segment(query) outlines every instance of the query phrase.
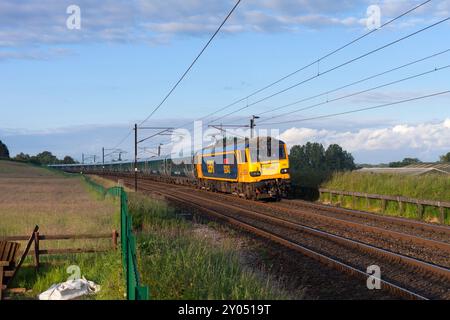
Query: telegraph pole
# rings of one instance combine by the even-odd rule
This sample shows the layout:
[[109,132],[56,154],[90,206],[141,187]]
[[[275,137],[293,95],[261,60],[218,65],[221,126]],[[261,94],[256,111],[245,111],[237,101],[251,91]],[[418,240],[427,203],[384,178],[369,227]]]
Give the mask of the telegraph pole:
[[137,138],[138,134],[137,129],[138,131],[137,125],[136,123],[134,128],[135,134],[135,152],[134,169],[134,179],[135,191],[136,193],[138,188],[137,181],[137,149],[138,143]]

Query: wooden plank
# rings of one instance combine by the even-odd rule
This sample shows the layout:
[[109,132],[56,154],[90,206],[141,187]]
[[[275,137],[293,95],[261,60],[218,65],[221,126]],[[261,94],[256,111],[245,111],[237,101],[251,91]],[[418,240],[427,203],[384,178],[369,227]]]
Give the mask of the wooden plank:
[[10,289],[6,289],[6,292],[11,293],[18,294],[22,294],[26,293],[27,289],[25,288],[12,288]]
[[15,242],[13,242],[11,248],[10,254],[8,258],[8,261],[15,262],[16,256],[18,252],[19,247],[20,249],[20,244]]
[[108,250],[104,249],[83,248],[69,248],[65,249],[49,249],[39,250],[39,255],[43,255],[60,254],[66,254],[85,253],[89,253],[104,252]]
[[3,252],[3,255],[0,260],[5,261],[10,261],[9,259],[11,250],[12,248],[12,242],[7,242],[5,248]]
[[[68,235],[39,235],[39,240],[63,240],[84,239],[104,239],[111,238],[111,233],[106,233],[102,234],[96,234],[76,235],[72,234]],[[0,238],[3,242],[3,240],[8,241],[21,241],[28,240],[30,236],[8,236],[6,237],[2,237]]]
[[29,238],[28,242],[22,255],[17,265],[15,266],[14,273],[11,278],[10,277],[9,283],[12,283],[12,281],[23,263],[28,253],[30,248],[33,241],[35,232],[39,230],[39,227],[36,225],[31,236]]
[[2,300],[2,293],[4,288],[3,281],[3,275],[4,271],[3,270],[3,266],[0,266],[0,300]]
[[3,253],[5,249],[6,243],[6,241],[0,241],[0,260],[4,260],[2,259],[3,257]]
[[12,271],[6,271],[2,272],[4,273],[4,277],[12,277],[14,273],[14,271],[10,270]]

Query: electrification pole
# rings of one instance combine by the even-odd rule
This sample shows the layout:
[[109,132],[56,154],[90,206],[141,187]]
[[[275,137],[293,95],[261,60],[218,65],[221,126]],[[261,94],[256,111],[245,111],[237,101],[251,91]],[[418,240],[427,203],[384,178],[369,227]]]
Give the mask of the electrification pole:
[[259,119],[261,117],[253,115],[251,119],[250,120],[250,138],[253,138],[254,134],[254,127],[256,126],[255,123],[255,119]]

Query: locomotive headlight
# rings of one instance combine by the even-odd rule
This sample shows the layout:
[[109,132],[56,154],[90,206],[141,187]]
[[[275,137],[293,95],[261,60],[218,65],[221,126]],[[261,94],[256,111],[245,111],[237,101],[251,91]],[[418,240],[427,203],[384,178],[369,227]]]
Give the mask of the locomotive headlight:
[[259,171],[252,171],[251,173],[250,171],[250,176],[255,177],[261,176],[261,172]]
[[289,173],[289,168],[284,168],[280,170],[281,175],[282,174],[286,174]]

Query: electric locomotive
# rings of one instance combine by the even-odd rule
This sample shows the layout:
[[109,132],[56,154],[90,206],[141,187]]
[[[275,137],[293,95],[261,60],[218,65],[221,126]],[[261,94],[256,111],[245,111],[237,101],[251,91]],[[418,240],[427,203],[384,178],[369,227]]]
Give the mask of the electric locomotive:
[[[257,200],[266,199],[274,199],[279,200],[288,194],[290,185],[289,164],[287,149],[284,142],[271,137],[259,137],[250,139],[240,139],[236,138],[220,140],[189,157],[171,159],[170,156],[156,157],[138,160],[137,169],[140,178],[146,178],[165,182],[195,186],[207,190],[235,194],[245,198]],[[121,161],[102,164],[89,164],[57,165],[53,166],[69,172],[81,172],[89,174],[127,176],[133,177],[134,173],[134,161]]]

